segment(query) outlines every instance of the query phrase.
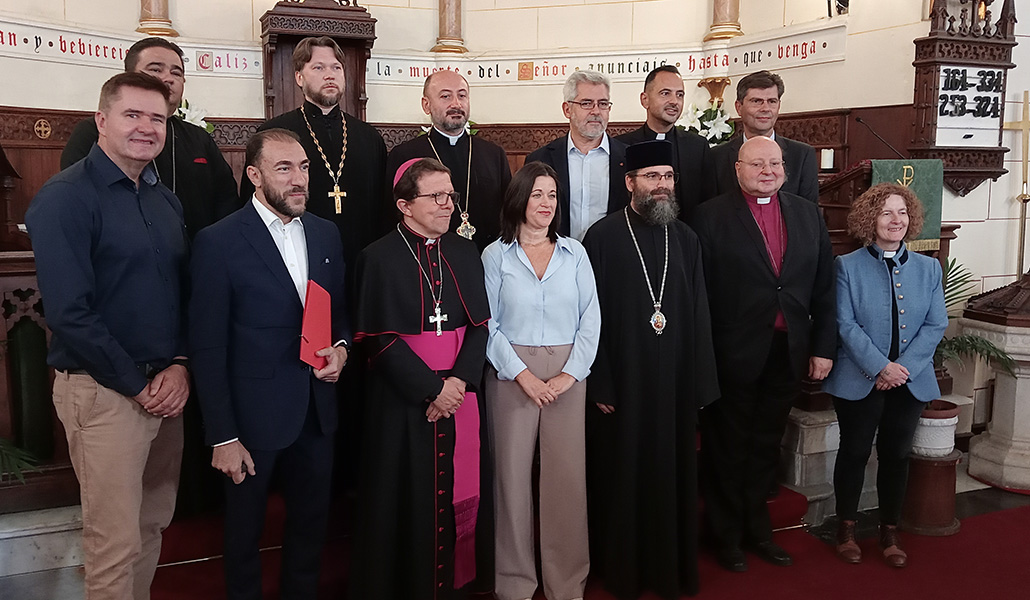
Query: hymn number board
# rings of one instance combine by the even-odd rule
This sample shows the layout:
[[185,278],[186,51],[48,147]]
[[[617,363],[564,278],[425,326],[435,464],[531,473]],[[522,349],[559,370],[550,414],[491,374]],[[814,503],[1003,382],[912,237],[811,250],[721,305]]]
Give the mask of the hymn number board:
[[943,65],[940,68],[940,79],[937,109],[937,127],[935,145],[950,147],[983,147],[998,146],[1002,120],[1002,108],[1005,85],[1005,69]]

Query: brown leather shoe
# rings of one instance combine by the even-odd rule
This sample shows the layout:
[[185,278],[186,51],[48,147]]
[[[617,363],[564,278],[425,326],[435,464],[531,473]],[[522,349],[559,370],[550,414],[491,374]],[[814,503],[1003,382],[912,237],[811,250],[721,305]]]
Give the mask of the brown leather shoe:
[[838,523],[836,552],[838,557],[846,563],[855,564],[860,563],[862,559],[861,550],[855,540],[855,531],[856,521],[852,520],[842,520]]
[[879,528],[879,538],[885,562],[890,566],[898,568],[906,567],[907,561],[907,554],[900,547],[897,526],[881,524]]

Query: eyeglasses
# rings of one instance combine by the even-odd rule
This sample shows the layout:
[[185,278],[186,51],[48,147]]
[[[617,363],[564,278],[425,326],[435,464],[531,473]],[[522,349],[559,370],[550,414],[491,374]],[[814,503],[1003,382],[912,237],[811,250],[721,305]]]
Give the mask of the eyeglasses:
[[755,161],[744,163],[741,161],[736,161],[739,163],[744,164],[749,167],[756,170],[763,171],[767,168],[771,170],[778,170],[784,168],[784,161],[780,160],[773,160],[768,162],[762,161]]
[[611,109],[613,103],[608,100],[600,100],[596,101],[592,100],[583,100],[581,101],[569,101],[570,104],[575,104],[588,111],[594,109],[595,106],[601,110],[606,111]]
[[454,202],[456,205],[458,202],[460,197],[460,193],[456,192],[437,192],[429,194],[420,194],[415,196],[414,198],[427,197],[432,198],[437,205],[444,206],[450,201]]
[[679,173],[675,172],[660,173],[654,172],[650,172],[648,173],[636,174],[636,177],[640,177],[646,179],[650,182],[655,183],[661,181],[665,181],[678,182],[679,178]]

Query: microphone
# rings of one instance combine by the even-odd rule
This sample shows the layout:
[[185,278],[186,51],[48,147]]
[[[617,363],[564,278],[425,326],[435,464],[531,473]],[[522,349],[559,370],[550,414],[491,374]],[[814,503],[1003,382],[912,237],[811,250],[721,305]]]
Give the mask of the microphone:
[[908,158],[899,151],[892,145],[875,131],[869,124],[860,117],[856,115],[855,121],[863,125],[880,141],[893,151],[899,158],[904,159]]

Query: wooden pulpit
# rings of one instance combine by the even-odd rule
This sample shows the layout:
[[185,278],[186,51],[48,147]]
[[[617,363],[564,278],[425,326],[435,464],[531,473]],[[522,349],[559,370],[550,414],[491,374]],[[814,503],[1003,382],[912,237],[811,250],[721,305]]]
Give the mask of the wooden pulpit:
[[366,88],[366,64],[375,39],[375,19],[362,7],[350,0],[307,0],[303,2],[283,0],[260,17],[264,53],[265,117],[270,118],[295,109],[303,103],[304,97],[296,83],[292,55],[298,42],[307,37],[327,36],[334,39],[345,55],[346,88],[340,103],[341,109],[364,121],[367,101]]

